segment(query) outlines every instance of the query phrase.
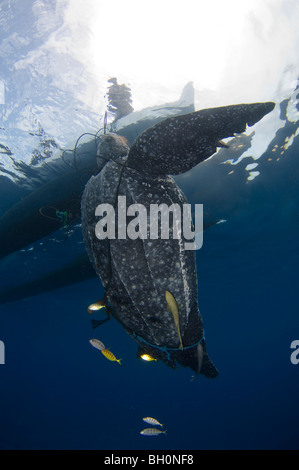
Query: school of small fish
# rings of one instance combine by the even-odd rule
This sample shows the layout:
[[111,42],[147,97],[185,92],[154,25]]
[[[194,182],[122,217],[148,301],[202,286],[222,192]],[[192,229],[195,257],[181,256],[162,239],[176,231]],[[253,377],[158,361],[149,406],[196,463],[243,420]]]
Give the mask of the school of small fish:
[[[117,359],[113,353],[108,349],[106,347],[103,342],[95,338],[93,338],[88,341],[92,346],[100,351],[108,360],[118,362],[121,366],[121,359]],[[168,309],[172,312],[176,325],[178,324],[176,316],[178,311],[178,307],[175,300],[172,295],[166,290],[166,298]],[[141,431],[140,434],[146,436],[156,436],[161,434],[165,434],[168,432],[165,430],[156,428],[152,427],[153,428],[146,428]],[[93,304],[88,307],[88,312],[91,313],[106,307],[102,300],[98,302]],[[161,429],[163,426],[157,419],[150,417],[144,417],[143,421],[153,426],[159,426]],[[143,354],[141,359],[148,361],[156,361],[158,360],[147,354]],[[178,334],[181,342],[179,327],[177,327]]]
[[[101,353],[109,360],[118,362],[121,366],[121,359],[117,359],[113,353],[105,347],[105,346],[102,341],[94,338],[89,340],[90,344],[97,349],[101,351]],[[140,434],[146,436],[156,436],[162,434],[166,434],[167,432],[166,430],[155,428],[151,427],[153,428],[146,428],[141,431]],[[156,419],[151,417],[146,417],[142,418],[144,422],[153,426],[158,426],[161,428],[164,426]],[[152,358],[148,360],[154,360]]]
[[[162,434],[167,434],[167,431],[165,430],[160,429],[156,428],[144,428],[140,433],[141,435],[148,436],[156,436]],[[143,418],[143,421],[154,426],[158,426],[163,427],[163,423],[162,425],[157,419],[150,417],[147,417]]]

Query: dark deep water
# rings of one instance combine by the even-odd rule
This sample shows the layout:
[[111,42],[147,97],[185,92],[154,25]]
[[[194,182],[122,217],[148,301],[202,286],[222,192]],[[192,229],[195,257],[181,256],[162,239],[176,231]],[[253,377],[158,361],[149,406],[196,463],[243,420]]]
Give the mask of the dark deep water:
[[[101,283],[95,279],[27,299],[1,305],[0,325],[1,339],[5,344],[6,364],[0,366],[1,388],[0,414],[1,418],[0,449],[87,449],[122,450],[130,449],[181,450],[214,449],[299,449],[298,431],[299,413],[298,408],[299,366],[290,362],[290,343],[299,338],[298,297],[298,228],[298,169],[298,136],[281,159],[250,183],[252,198],[237,210],[227,222],[210,228],[205,232],[203,248],[198,252],[199,305],[203,316],[209,353],[220,373],[216,380],[200,377],[192,383],[190,370],[180,368],[174,371],[159,363],[147,363],[136,360],[136,344],[113,319],[96,330],[92,330],[86,308],[91,302],[101,297]],[[68,253],[74,246],[69,239],[55,244],[50,251],[43,252],[37,245],[36,250],[12,255],[4,260],[6,276],[19,277],[25,269],[30,276],[30,263],[34,265],[36,274],[44,262],[54,267],[62,252]],[[166,425],[167,435],[150,438],[138,434],[144,427],[143,416],[154,416]],[[108,361],[87,343],[92,336],[102,339],[115,355],[123,359],[122,366]]]

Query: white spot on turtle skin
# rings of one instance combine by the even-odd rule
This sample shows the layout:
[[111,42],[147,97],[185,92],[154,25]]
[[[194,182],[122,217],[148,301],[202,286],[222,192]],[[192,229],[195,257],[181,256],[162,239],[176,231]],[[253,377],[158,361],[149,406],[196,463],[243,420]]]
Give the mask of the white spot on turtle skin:
[[249,181],[250,181],[254,180],[260,173],[261,172],[255,171],[251,171],[253,172],[249,172],[250,177],[249,175],[247,179]]
[[257,167],[258,165],[258,163],[251,163],[253,164],[248,164],[245,169],[246,171],[250,171]]

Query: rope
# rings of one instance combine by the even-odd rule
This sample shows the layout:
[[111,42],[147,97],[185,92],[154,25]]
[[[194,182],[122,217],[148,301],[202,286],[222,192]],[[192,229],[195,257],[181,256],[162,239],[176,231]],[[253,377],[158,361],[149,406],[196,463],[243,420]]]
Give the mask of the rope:
[[107,111],[105,111],[104,122],[104,136],[106,134],[107,120]]
[[65,227],[67,224],[68,219],[68,215],[67,211],[62,212],[62,211],[57,210],[56,213],[57,218],[61,221],[61,222]]
[[179,348],[169,348],[165,346],[158,346],[151,343],[150,343],[143,338],[139,336],[134,332],[133,331],[132,335],[135,339],[144,343],[152,347],[160,350],[166,354],[168,359],[170,360],[170,352],[177,351],[182,351],[194,348],[195,347],[202,342],[205,338],[205,333],[203,329],[203,335],[200,340],[196,343],[190,346],[186,346],[181,349]]
[[[39,212],[42,216],[47,218],[53,220],[57,221],[58,220],[64,224],[62,225],[67,225],[68,215],[67,211],[61,211],[58,209],[52,206],[42,206],[39,210]],[[47,208],[50,209],[54,211],[55,211],[55,217],[46,214],[42,211]]]
[[[62,153],[61,157],[64,163],[71,168],[72,168],[79,172],[84,173],[90,173],[90,170],[86,170],[78,168],[78,159],[79,155],[77,151],[77,149],[79,142],[83,136],[89,135],[95,137],[95,144],[97,147],[98,139],[102,137],[98,134],[102,131],[103,131],[105,136],[107,129],[107,112],[106,110],[104,117],[104,127],[100,128],[95,134],[87,132],[80,135],[76,142],[74,147],[72,150],[68,149],[64,150]],[[72,152],[73,154],[73,164],[65,160],[65,153],[67,152]]]

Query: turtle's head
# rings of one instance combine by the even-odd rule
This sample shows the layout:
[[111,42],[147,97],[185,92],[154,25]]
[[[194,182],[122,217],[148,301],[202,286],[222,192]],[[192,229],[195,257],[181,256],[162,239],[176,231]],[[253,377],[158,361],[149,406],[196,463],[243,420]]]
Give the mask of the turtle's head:
[[116,134],[110,133],[104,135],[101,139],[97,149],[98,165],[101,169],[109,159],[113,159],[114,160],[120,157],[128,155],[130,149],[128,144],[125,138]]

